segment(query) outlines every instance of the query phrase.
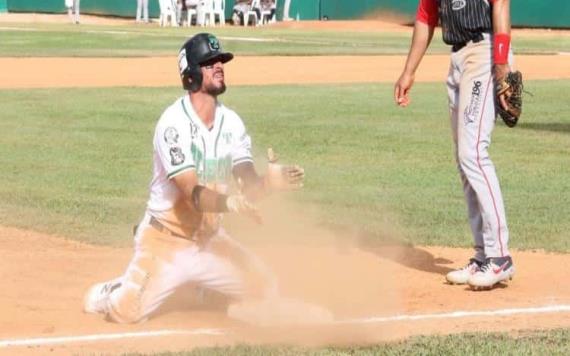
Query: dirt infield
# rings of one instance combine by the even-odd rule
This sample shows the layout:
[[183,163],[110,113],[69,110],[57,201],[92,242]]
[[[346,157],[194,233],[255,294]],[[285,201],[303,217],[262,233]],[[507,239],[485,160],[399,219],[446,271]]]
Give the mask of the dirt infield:
[[[463,286],[445,285],[443,274],[470,257],[470,250],[433,247],[366,247],[344,242],[340,245],[331,240],[326,244],[252,244],[253,250],[269,263],[279,277],[283,294],[328,308],[340,323],[315,327],[253,327],[228,319],[221,310],[211,310],[198,306],[180,304],[139,325],[117,325],[106,322],[99,317],[81,313],[82,296],[91,283],[111,278],[121,274],[132,254],[131,248],[122,249],[91,246],[37,233],[9,228],[0,228],[0,241],[3,257],[0,261],[3,283],[0,298],[0,354],[17,352],[34,354],[52,352],[56,354],[180,350],[209,345],[224,345],[246,342],[257,343],[286,342],[306,345],[364,343],[392,340],[420,334],[445,334],[466,331],[510,331],[559,327],[570,327],[570,321],[563,312],[532,314],[533,308],[562,305],[570,300],[570,285],[560,282],[566,279],[569,256],[534,252],[514,252],[513,256],[518,270],[515,280],[490,292],[474,292]],[[139,338],[127,337],[126,333],[145,333],[181,330],[189,333],[212,328],[221,331],[220,335],[167,335]],[[23,340],[33,345],[37,337],[53,341],[58,338],[68,338],[55,345],[2,347],[5,340]],[[490,315],[452,316],[459,311],[474,312],[492,311]],[[314,230],[304,237],[308,240],[327,241]],[[509,308],[524,308],[523,312],[509,316],[499,315]],[[106,340],[104,335],[117,335],[118,340]],[[443,314],[438,317],[420,318],[430,314]],[[374,317],[384,317],[388,320],[367,320]],[[80,340],[88,334],[95,340]]]
[[[176,71],[176,57],[160,57],[158,58],[0,58],[0,88],[94,87],[127,86],[176,86],[180,84]],[[395,82],[402,69],[405,60],[405,56],[310,56],[296,57],[292,56],[260,57],[239,57],[226,65],[226,79],[229,85],[254,85],[316,83],[354,83]],[[517,68],[523,71],[526,80],[543,79],[570,79],[569,55],[548,56],[544,55],[516,56]],[[435,55],[424,58],[417,75],[416,81],[438,81],[443,82],[447,74],[449,57],[445,55]]]
[[[518,271],[513,281],[490,292],[474,292],[463,286],[451,286],[443,282],[445,273],[470,258],[471,250],[439,247],[409,247],[371,246],[349,238],[341,242],[324,231],[314,229],[298,240],[318,241],[310,244],[287,242],[267,244],[258,239],[250,245],[277,273],[284,294],[326,307],[332,311],[337,323],[315,327],[253,327],[227,318],[222,311],[188,305],[166,308],[156,317],[141,325],[115,325],[81,312],[82,297],[87,287],[94,282],[108,279],[121,274],[131,256],[131,248],[122,249],[92,246],[34,232],[0,226],[0,275],[2,279],[0,298],[0,354],[73,354],[174,351],[200,346],[236,344],[240,342],[263,343],[296,343],[305,345],[367,343],[397,339],[420,334],[445,334],[466,331],[510,331],[570,326],[567,309],[558,307],[570,305],[570,285],[565,283],[570,256],[537,252],[512,252]],[[175,70],[175,58],[110,59],[0,58],[0,88],[86,87],[95,86],[152,86],[179,85]],[[369,56],[365,57],[270,57],[235,58],[228,70],[228,84],[262,84],[349,82],[392,82],[399,73],[404,59],[399,56]],[[516,60],[528,79],[570,78],[567,56],[520,56]],[[419,81],[442,81],[447,71],[447,56],[429,56],[424,62]],[[252,67],[264,75],[252,75]]]

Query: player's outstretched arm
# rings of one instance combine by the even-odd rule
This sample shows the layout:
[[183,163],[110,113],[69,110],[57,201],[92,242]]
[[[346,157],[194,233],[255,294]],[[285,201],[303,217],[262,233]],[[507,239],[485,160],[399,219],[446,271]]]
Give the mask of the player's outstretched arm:
[[299,189],[303,187],[304,177],[304,169],[297,165],[285,165],[277,163],[278,159],[273,150],[274,149],[268,148],[268,162],[267,171],[264,176],[259,176],[254,167],[253,163],[249,162],[242,163],[234,167],[233,172],[234,176],[240,183],[242,191],[247,197],[254,201],[261,198],[269,193],[276,191],[282,191]]
[[432,39],[435,28],[421,21],[416,21],[413,34],[412,41],[404,69],[398,80],[395,84],[394,93],[394,99],[396,104],[403,107],[407,106],[410,102],[409,93],[414,81],[416,71]]

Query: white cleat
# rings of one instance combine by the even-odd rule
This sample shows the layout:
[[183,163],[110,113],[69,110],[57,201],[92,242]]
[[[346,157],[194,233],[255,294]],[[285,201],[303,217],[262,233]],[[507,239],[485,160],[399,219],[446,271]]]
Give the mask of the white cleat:
[[466,266],[462,268],[449,272],[446,276],[446,280],[451,284],[467,284],[471,276],[478,272],[483,263],[473,258],[472,258]]
[[480,270],[471,276],[468,281],[469,285],[475,290],[484,289],[490,289],[498,283],[513,279],[515,271],[511,256],[506,257],[492,258],[488,258]]
[[107,312],[107,305],[110,293],[121,285],[121,282],[117,280],[113,280],[105,283],[99,283],[94,285],[89,289],[84,298],[83,303],[83,308],[86,313],[99,314],[99,313],[104,314]]

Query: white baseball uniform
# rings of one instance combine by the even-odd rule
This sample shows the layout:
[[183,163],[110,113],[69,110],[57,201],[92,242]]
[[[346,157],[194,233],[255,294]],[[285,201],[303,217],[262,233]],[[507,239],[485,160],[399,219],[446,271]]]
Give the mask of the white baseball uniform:
[[[268,281],[272,281],[272,277],[260,260],[228,236],[220,226],[221,214],[203,214],[195,210],[192,205],[185,201],[171,178],[190,170],[196,170],[200,184],[222,193],[226,193],[232,174],[232,168],[239,163],[252,161],[250,138],[240,117],[233,111],[218,102],[213,127],[210,131],[197,115],[189,99],[189,95],[185,95],[165,110],[157,124],[154,136],[153,175],[146,212],[135,234],[135,254],[123,276],[111,281],[93,286],[86,299],[86,311],[104,313],[115,322],[137,322],[145,319],[154,311],[180,286],[191,282],[236,298],[248,292],[250,287],[243,273],[245,269],[252,269]],[[91,302],[99,297],[98,303]]]
[[[509,234],[502,195],[495,168],[489,156],[488,149],[491,142],[491,134],[495,125],[495,101],[491,54],[492,54],[492,35],[485,34],[480,42],[470,42],[458,51],[452,53],[447,83],[453,139],[455,144],[455,154],[467,204],[470,223],[474,239],[476,253],[475,258],[480,261],[490,258],[509,256],[508,246]],[[512,65],[512,51],[509,57]]]

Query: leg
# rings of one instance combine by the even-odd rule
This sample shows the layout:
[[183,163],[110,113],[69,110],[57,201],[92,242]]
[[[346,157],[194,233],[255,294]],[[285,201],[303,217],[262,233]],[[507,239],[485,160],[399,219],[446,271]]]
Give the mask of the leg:
[[452,284],[464,284],[468,282],[472,275],[476,273],[485,260],[483,237],[481,233],[481,223],[482,219],[478,207],[479,203],[476,194],[470,186],[463,170],[459,162],[458,151],[458,128],[460,124],[459,114],[460,88],[460,80],[462,72],[458,65],[458,53],[453,53],[447,81],[447,85],[452,136],[454,144],[454,154],[457,164],[458,171],[463,185],[463,190],[467,205],[469,220],[471,227],[475,250],[475,256],[464,266],[448,273],[445,280]]
[[142,1],[144,0],[137,0],[136,18],[136,22],[140,22],[141,21],[142,5]]
[[74,0],[74,22],[77,24],[79,24],[80,20],[80,0]]
[[447,85],[452,135],[454,146],[454,154],[463,188],[464,196],[467,204],[468,216],[472,233],[475,251],[475,259],[480,262],[484,262],[486,257],[484,250],[484,244],[482,230],[482,218],[479,207],[479,202],[476,194],[470,185],[460,163],[458,152],[458,132],[459,118],[458,109],[460,98],[460,82],[461,72],[454,62],[452,62],[448,76]]
[[207,246],[203,248],[190,241],[160,233],[147,224],[150,217],[146,216],[140,224],[135,237],[136,247],[134,256],[123,276],[112,281],[95,285],[88,293],[85,300],[85,311],[104,314],[110,320],[121,323],[130,323],[143,321],[162,305],[169,296],[179,287],[191,282],[238,299],[247,291],[243,275],[231,260],[220,254],[217,250]]
[[[246,289],[243,294],[267,297],[277,296],[278,288],[277,278],[267,265],[256,255],[237,241],[233,239],[222,229],[220,229],[217,236],[211,240],[205,250],[218,258],[222,258],[232,263],[243,275],[244,284]],[[211,286],[206,286],[207,282],[201,281],[205,286],[216,290],[216,288]]]
[[490,45],[488,41],[484,41],[465,49],[464,69],[460,84],[460,92],[458,112],[458,162],[465,175],[468,192],[474,192],[477,198],[478,204],[469,209],[478,210],[473,212],[474,221],[478,224],[480,219],[480,231],[483,237],[485,254],[487,258],[508,256],[508,233],[502,195],[494,166],[489,156],[488,150],[495,121],[493,82],[491,74],[490,51]]
[[149,5],[148,0],[143,0],[143,5],[142,3],[143,9],[143,21],[146,23],[150,22],[149,21]]

